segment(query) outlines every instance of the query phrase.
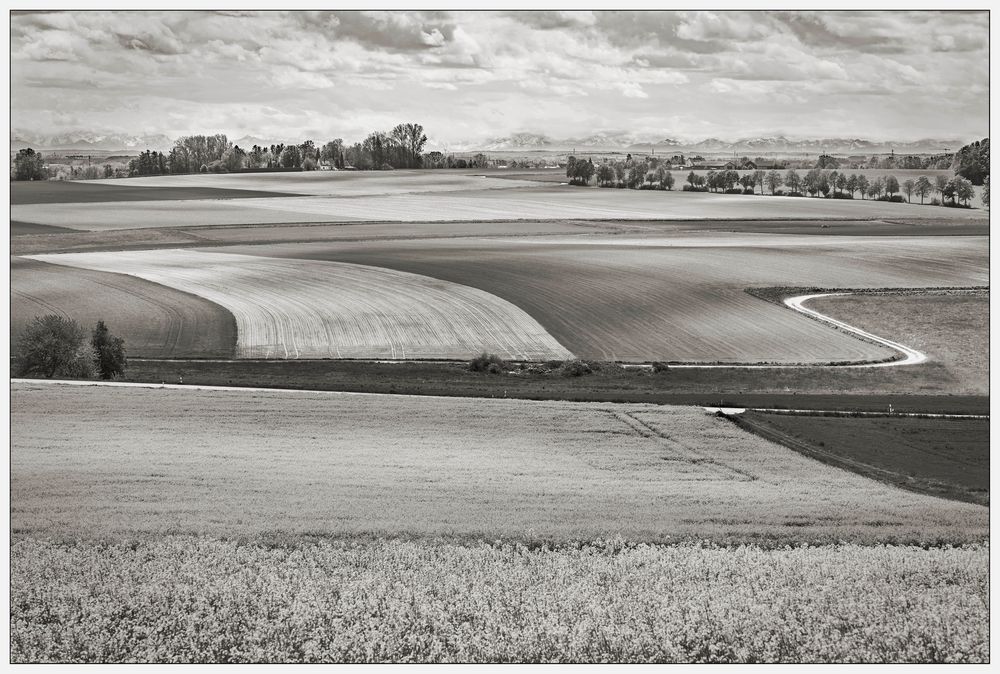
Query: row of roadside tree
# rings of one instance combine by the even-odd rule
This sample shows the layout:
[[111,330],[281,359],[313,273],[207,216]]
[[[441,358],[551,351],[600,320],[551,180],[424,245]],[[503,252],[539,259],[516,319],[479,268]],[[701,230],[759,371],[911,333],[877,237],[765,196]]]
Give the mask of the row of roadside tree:
[[[859,198],[903,202],[918,198],[922,204],[929,199],[935,204],[967,207],[976,194],[970,181],[958,175],[950,179],[943,175],[934,176],[933,180],[926,176],[900,181],[892,174],[870,178],[866,175],[813,168],[803,175],[793,168],[786,172],[758,170],[741,172],[736,170],[709,171],[702,174],[691,171],[687,176],[683,191],[707,191],[730,194],[761,194],[849,199]],[[566,174],[571,184],[584,186],[596,179],[597,187],[672,190],[676,181],[669,167],[655,158],[606,161],[596,165],[592,159],[581,159],[571,156],[567,159]],[[984,203],[988,205],[988,175],[983,193]]]

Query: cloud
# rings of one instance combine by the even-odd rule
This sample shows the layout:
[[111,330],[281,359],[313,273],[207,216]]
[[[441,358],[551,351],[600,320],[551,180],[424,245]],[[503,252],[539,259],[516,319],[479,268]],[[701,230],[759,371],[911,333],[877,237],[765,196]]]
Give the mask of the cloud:
[[[962,125],[979,133],[987,126],[988,22],[984,12],[625,12],[621,11],[557,12],[182,11],[88,12],[13,13],[11,17],[12,116],[57,131],[67,123],[130,131],[185,133],[220,130],[267,136],[297,128],[349,138],[400,117],[421,121],[430,135],[458,142],[460,134],[495,136],[522,130],[581,137],[608,126],[660,129],[669,121],[671,135],[731,135],[734,128],[783,128],[827,135],[808,111],[836,109],[846,127],[854,118],[875,136],[906,128],[950,130]],[[73,119],[54,113],[66,107],[72,101]]]

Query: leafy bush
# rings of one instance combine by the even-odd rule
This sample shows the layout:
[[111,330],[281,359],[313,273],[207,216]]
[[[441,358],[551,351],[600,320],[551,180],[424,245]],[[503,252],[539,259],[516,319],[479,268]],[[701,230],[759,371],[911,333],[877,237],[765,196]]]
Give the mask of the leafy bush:
[[669,367],[667,363],[658,361],[652,363],[652,372],[657,374],[662,373],[669,371]]
[[706,186],[700,186],[684,185],[682,187],[682,191],[695,192],[708,192],[709,188]]
[[726,194],[743,194],[744,192],[742,188],[729,188],[731,189],[727,189],[723,192]]
[[97,369],[101,379],[110,379],[124,374],[127,363],[124,339],[110,334],[102,319],[97,324],[93,333],[91,344],[97,360]]
[[586,361],[578,360],[574,360],[565,362],[560,369],[560,373],[564,376],[571,377],[576,377],[591,374],[593,370],[590,365]]
[[745,195],[754,195],[755,193],[754,189],[750,188],[744,188],[741,192]]
[[832,194],[832,198],[837,199],[854,199],[853,195],[847,192],[838,192]]
[[61,376],[75,378],[89,378],[93,376],[97,363],[97,358],[92,346],[86,341],[87,333],[76,321],[51,314],[36,318],[20,333],[15,346],[13,368],[15,376],[41,375],[46,377]]
[[893,195],[891,196],[887,195],[878,198],[877,200],[895,203],[905,203],[905,199],[900,195]]
[[508,367],[508,363],[495,354],[488,354],[484,353],[470,361],[468,370],[475,372],[484,372],[490,374],[499,374],[505,371]]
[[935,196],[929,203],[929,204],[935,206],[939,206],[941,205],[941,201],[937,198]]

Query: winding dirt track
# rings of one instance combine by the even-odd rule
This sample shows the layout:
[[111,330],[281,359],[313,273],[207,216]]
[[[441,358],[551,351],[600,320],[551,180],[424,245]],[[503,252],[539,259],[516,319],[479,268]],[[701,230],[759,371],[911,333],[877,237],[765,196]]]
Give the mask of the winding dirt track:
[[850,295],[852,293],[823,293],[819,294],[803,295],[785,299],[783,304],[795,310],[868,340],[873,341],[897,351],[903,354],[904,358],[876,363],[847,365],[843,367],[882,367],[919,364],[928,360],[926,354],[905,345],[878,336],[804,306],[804,303],[810,300],[823,297],[840,296]]

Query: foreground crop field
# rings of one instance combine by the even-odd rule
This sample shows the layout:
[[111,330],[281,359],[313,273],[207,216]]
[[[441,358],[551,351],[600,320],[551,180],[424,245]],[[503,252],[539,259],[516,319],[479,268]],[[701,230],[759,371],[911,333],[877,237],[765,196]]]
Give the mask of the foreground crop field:
[[622,536],[634,541],[696,540],[785,542],[977,542],[987,535],[987,508],[902,491],[817,462],[749,434],[696,408],[474,399],[415,398],[322,393],[175,390],[17,383],[12,388],[11,526],[15,532],[36,536],[98,536],[134,533],[183,533],[228,536],[271,532],[333,534],[384,532],[419,535],[478,535],[562,540]]
[[579,219],[679,220],[800,218],[805,219],[935,218],[956,222],[984,220],[987,216],[980,210],[923,207],[884,202],[672,192],[575,188],[566,186],[535,186],[428,193],[424,191],[347,197],[315,196],[301,197],[89,203],[15,204],[10,208],[12,220],[92,231],[158,227],[179,227],[295,223],[413,221],[451,221]]
[[285,539],[244,541],[171,536],[114,543],[82,541],[63,544],[16,536],[11,551],[11,661],[16,662],[948,662],[986,662],[989,658],[988,547],[940,548],[833,546],[763,550],[754,547],[648,546],[606,542],[578,547],[529,549],[513,543],[458,545],[438,542]]
[[114,333],[125,338],[129,356],[162,357],[231,357],[236,341],[236,324],[231,314],[219,305],[199,297],[135,277],[73,268],[20,258],[11,258],[11,334],[14,339],[34,317],[53,313],[74,319],[89,330],[100,320],[105,320]]
[[99,271],[131,275],[210,300],[232,312],[237,326],[236,356],[246,358],[469,358],[485,351],[516,359],[563,359],[573,357],[526,313],[511,304],[481,290],[403,272],[351,264],[310,261],[303,262],[210,252],[168,250],[38,256],[43,261]]
[[[888,287],[968,286],[988,284],[987,241],[981,237],[891,237],[813,236],[711,232],[652,232],[644,236],[637,234],[464,239],[275,244],[226,248],[238,253],[348,262],[400,270],[480,288],[523,308],[576,356],[601,360],[800,363],[883,359],[891,352],[745,293],[751,286]],[[890,331],[885,337],[903,339]]]
[[908,295],[863,295],[819,298],[810,302],[809,306],[823,313],[876,334],[885,335],[926,353],[931,361],[942,364],[948,374],[958,382],[963,389],[985,394],[989,393],[989,292],[955,294],[951,293]]

